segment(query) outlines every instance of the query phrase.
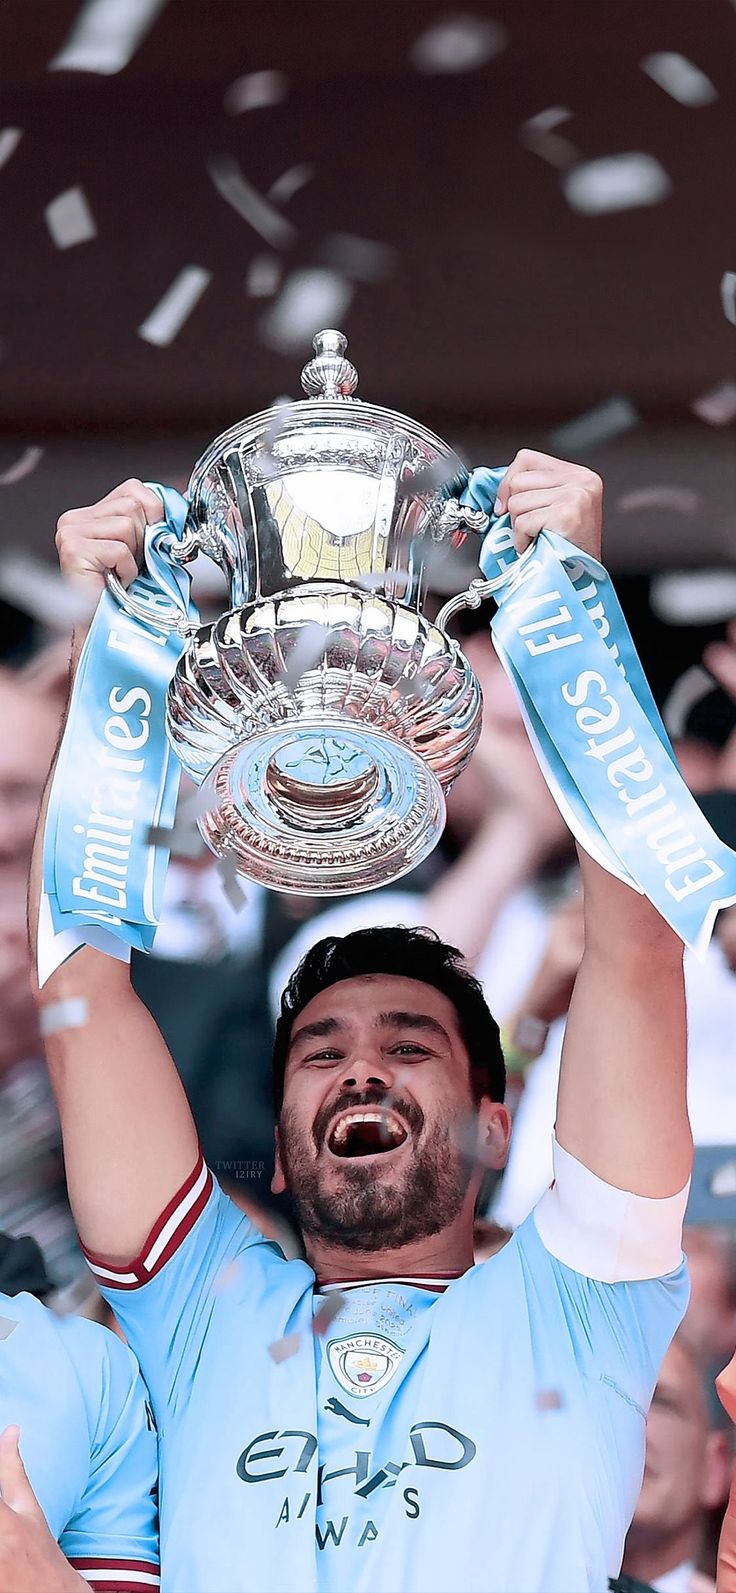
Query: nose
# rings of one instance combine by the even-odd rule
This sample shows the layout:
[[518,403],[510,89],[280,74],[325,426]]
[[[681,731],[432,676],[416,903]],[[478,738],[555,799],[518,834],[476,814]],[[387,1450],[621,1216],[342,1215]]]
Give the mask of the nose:
[[388,1090],[390,1086],[392,1070],[382,1059],[367,1054],[357,1058],[350,1058],[341,1082],[342,1089],[362,1089],[373,1086]]

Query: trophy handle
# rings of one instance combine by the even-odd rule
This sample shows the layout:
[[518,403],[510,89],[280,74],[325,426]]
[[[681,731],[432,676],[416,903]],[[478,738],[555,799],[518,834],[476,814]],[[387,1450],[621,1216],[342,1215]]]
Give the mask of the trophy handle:
[[[149,605],[127,591],[114,571],[107,571],[105,578],[107,590],[122,610],[130,617],[156,631],[190,637],[196,633],[198,625],[189,620],[173,605],[168,613],[164,611],[153,616]],[[195,532],[188,530],[180,542],[174,542],[168,552],[168,557],[175,563],[188,563],[199,550],[199,542]]]
[[445,501],[439,518],[435,524],[432,534],[435,540],[443,540],[448,536],[454,546],[459,547],[464,543],[468,532],[483,534],[490,528],[491,518],[484,510],[464,506],[456,497],[450,497]]
[[528,559],[534,550],[533,542],[513,563],[510,567],[492,579],[474,578],[465,591],[449,599],[437,614],[434,624],[440,630],[446,633],[448,621],[458,612],[466,608],[477,609],[483,601],[504,586]]

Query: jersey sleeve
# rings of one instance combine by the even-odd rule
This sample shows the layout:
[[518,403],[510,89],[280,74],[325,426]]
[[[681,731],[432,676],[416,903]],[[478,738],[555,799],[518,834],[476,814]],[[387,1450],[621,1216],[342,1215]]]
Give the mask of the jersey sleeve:
[[604,1183],[555,1142],[554,1149],[555,1183],[516,1234],[525,1267],[533,1268],[546,1300],[549,1316],[570,1344],[580,1370],[624,1399],[644,1417],[648,1408],[664,1355],[685,1313],[689,1296],[688,1272],[681,1248],[681,1227],[688,1189],[670,1199],[654,1200],[631,1194]]
[[83,1494],[59,1541],[66,1558],[94,1589],[128,1593],[147,1593],[159,1587],[156,1432],[142,1381],[133,1355],[113,1334],[95,1324],[73,1319],[59,1325],[73,1341],[68,1344],[86,1407],[91,1438],[89,1472]]
[[87,1252],[87,1258],[102,1294],[110,1304],[141,1367],[159,1427],[165,1421],[167,1410],[186,1394],[190,1375],[197,1363],[217,1289],[226,1288],[229,1274],[252,1247],[263,1247],[281,1257],[277,1246],[265,1240],[257,1228],[222,1190],[200,1155],[196,1168],[155,1223],[139,1255],[124,1266],[113,1268]]

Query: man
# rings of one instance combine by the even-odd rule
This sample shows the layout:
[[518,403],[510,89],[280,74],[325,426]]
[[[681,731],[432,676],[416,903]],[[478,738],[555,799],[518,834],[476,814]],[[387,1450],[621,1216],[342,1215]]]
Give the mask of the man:
[[[0,1588],[6,1593],[69,1593],[87,1586],[108,1593],[148,1593],[159,1586],[156,1491],[156,1438],[134,1357],[112,1333],[94,1323],[75,1317],[58,1317],[30,1293],[0,1294]],[[22,1259],[30,1283],[38,1280],[38,1253],[30,1240],[11,1240],[3,1246],[4,1274],[9,1275],[16,1257]]]
[[[161,1435],[163,1580],[172,1593],[370,1589],[372,1593],[563,1593],[602,1588],[617,1570],[642,1476],[645,1415],[662,1358],[687,1303],[680,1234],[692,1149],[685,1104],[685,1023],[681,946],[650,905],[585,858],[586,946],[571,1007],[557,1118],[556,1182],[530,1219],[497,1255],[476,1269],[472,1252],[474,1204],[484,1170],[504,1163],[510,1128],[498,1031],[479,989],[451,949],[427,936],[394,929],[361,933],[314,948],[286,989],[276,1041],[275,1080],[279,1110],[274,1189],[289,1188],[303,1231],[307,1261],[286,1262],[226,1200],[201,1161],[187,1101],[160,1035],[131,992],[125,966],[86,947],[55,973],[40,998],[53,1004],[83,995],[89,1015],[83,1028],[55,1027],[48,1055],[60,1106],[72,1204],[99,1281],[140,1357]],[[524,451],[506,473],[498,507],[510,511],[521,549],[548,523],[597,553],[602,485],[588,470]],[[145,523],[160,514],[158,497],[131,481],[98,504],[62,515],[57,538],[64,570],[98,584],[112,567],[125,582],[134,577]],[[37,923],[41,850],[36,849],[31,914]]]
[[695,1593],[701,1584],[697,1567],[703,1544],[706,1513],[723,1507],[728,1493],[730,1466],[729,1434],[714,1425],[709,1391],[698,1354],[683,1330],[669,1348],[657,1382],[647,1422],[646,1461],[642,1490],[627,1539],[623,1567],[626,1574],[662,1593]]

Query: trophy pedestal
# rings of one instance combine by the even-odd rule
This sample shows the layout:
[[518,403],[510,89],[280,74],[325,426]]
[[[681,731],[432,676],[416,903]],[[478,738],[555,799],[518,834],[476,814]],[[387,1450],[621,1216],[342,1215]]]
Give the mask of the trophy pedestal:
[[256,735],[231,748],[206,778],[202,790],[212,801],[198,821],[204,839],[216,855],[234,857],[238,869],[252,879],[284,892],[338,896],[367,890],[409,872],[434,848],[445,823],[445,802],[440,782],[416,752],[369,726],[352,726],[338,719],[303,719]]

